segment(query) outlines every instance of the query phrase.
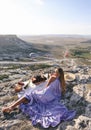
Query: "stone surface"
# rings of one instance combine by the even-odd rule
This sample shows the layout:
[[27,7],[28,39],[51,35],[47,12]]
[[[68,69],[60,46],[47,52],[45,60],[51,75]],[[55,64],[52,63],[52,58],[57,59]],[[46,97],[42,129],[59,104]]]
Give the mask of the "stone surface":
[[[72,109],[76,110],[76,118],[71,121],[61,122],[57,127],[53,128],[51,127],[47,129],[46,130],[91,130],[91,83],[90,81],[91,79],[87,70],[89,69],[90,70],[91,68],[86,66],[76,66],[72,68],[71,69],[70,67],[68,72],[75,74],[76,79],[75,80],[70,82],[66,81],[66,94],[61,96],[63,97],[62,98],[60,102],[67,106],[68,109]],[[1,66],[2,70],[2,74],[5,74],[9,76],[5,79],[4,77],[1,81],[0,79],[0,130],[44,130],[46,129],[44,129],[38,125],[36,126],[32,126],[31,122],[28,117],[27,117],[20,112],[18,108],[14,109],[16,110],[14,111],[9,114],[4,115],[2,112],[2,107],[5,106],[9,105],[13,102],[17,100],[17,95],[14,90],[14,84],[21,80],[24,81],[30,78],[32,75],[36,74],[41,73],[41,72],[46,74],[50,72],[55,68],[54,66],[50,68],[36,70],[34,71],[30,70],[28,67],[22,66],[21,68],[13,69],[9,69],[10,66],[6,65],[7,66]],[[68,71],[66,70],[69,69],[63,66],[64,70]]]

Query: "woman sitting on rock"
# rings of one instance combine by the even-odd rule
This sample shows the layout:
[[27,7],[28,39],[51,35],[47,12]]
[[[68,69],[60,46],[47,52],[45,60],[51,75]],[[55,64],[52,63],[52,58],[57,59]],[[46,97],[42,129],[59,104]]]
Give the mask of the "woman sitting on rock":
[[[64,73],[62,69],[61,68],[57,68],[53,74],[52,74],[48,80],[48,81],[45,86],[42,90],[36,90],[36,89],[29,94],[26,93],[25,95],[13,104],[8,107],[4,108],[3,107],[3,112],[9,112],[13,110],[17,105],[20,105],[20,110],[21,108],[22,112],[29,116],[32,123],[34,125],[38,124],[38,123],[45,128],[48,128],[50,126],[54,127],[58,125],[61,121],[64,121],[73,119],[75,115],[75,111],[71,110],[69,111],[63,104],[62,105],[60,101],[61,97],[61,94],[65,92],[65,86]],[[40,82],[39,84],[41,84]],[[25,103],[26,102],[28,103]]]

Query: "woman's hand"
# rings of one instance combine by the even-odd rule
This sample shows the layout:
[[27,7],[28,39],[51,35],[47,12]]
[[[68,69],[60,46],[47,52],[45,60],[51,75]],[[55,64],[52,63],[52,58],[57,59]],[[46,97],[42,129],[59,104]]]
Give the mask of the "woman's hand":
[[16,84],[15,87],[15,92],[20,92],[22,89],[22,85]]

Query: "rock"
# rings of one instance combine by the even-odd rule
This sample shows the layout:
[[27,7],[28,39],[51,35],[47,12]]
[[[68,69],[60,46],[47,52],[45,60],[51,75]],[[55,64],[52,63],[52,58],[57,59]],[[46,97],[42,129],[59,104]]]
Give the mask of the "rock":
[[21,129],[17,126],[13,126],[8,130],[19,130]]
[[57,130],[65,130],[67,125],[69,124],[66,122],[62,122],[59,126]]
[[[83,74],[84,72],[84,68],[87,66],[75,66],[74,68],[69,68],[69,71],[67,72],[71,72],[75,74],[75,76],[77,76],[75,80],[70,82],[66,82],[66,92],[63,96],[62,94],[61,104],[62,102],[68,109],[75,110],[76,112],[76,117],[72,121],[68,121],[62,122],[56,127],[54,128],[50,127],[46,130],[91,130],[91,91],[90,76],[91,74],[88,75],[88,73],[85,69],[85,74]],[[10,70],[9,67],[10,66],[5,65],[1,72],[3,74],[8,74],[9,76],[6,81],[6,79],[1,81],[0,86],[0,101],[1,99],[0,106],[0,110],[1,110],[4,105],[10,105],[12,101],[18,100],[17,99],[17,95],[14,90],[14,84],[21,80],[24,81],[28,80],[31,76],[42,72],[43,74],[47,74],[48,77],[48,73],[52,71],[55,68],[53,67],[46,69],[41,69],[33,71],[29,70],[29,66],[25,65],[27,67],[23,67],[23,66],[16,69],[11,68]],[[39,130],[39,129],[43,130],[45,129],[39,126],[40,125],[34,126],[32,125],[30,119],[29,121],[29,117],[27,117],[20,112],[19,109],[17,109],[11,113],[7,115],[3,115],[2,111],[0,111],[0,126],[0,130]],[[67,69],[65,65],[65,67],[63,66],[66,71]],[[89,86],[88,84],[89,82]],[[73,69],[73,72],[72,70]]]
[[33,126],[29,125],[24,125],[19,129],[22,130],[33,130]]
[[60,124],[57,129],[58,130],[76,130],[78,129],[74,128],[74,122],[75,124],[74,119],[73,121],[65,122],[67,121],[60,123]]
[[[91,118],[91,102],[90,105],[89,103],[85,109],[85,115],[90,118]],[[91,100],[90,99],[90,101],[91,101]]]
[[85,129],[90,130],[91,126],[90,128],[91,120],[91,118],[90,118],[83,116],[79,116],[79,118],[75,120],[76,124],[75,122],[75,128],[79,130],[84,130]]
[[79,130],[73,127],[75,126],[69,126],[71,125],[67,126],[68,127],[64,130]]
[[91,90],[89,90],[86,96],[86,102],[87,100],[90,104],[91,100]]
[[81,98],[81,96],[75,93],[74,92],[70,99],[71,105],[73,105],[77,104],[78,100],[79,102]]
[[65,98],[68,99],[72,96],[72,93],[68,91],[68,92],[65,93]]

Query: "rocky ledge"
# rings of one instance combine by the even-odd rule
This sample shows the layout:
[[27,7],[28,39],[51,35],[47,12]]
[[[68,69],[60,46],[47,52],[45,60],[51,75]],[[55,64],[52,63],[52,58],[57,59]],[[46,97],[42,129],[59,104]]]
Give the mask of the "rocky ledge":
[[[53,128],[49,128],[46,130],[91,130],[91,67],[87,66],[77,66],[68,68],[63,66],[63,67],[65,74],[67,73],[71,73],[76,77],[72,80],[66,80],[66,87],[67,87],[65,95],[62,96],[61,102],[66,105],[68,109],[72,109],[76,110],[76,117],[71,121],[61,122],[57,127]],[[25,66],[19,67],[14,68],[14,65],[13,68],[9,66],[1,66],[0,68],[1,72],[0,79],[0,130],[39,130],[44,130],[43,128],[38,125],[36,126],[32,126],[31,122],[28,117],[27,117],[21,113],[21,111],[17,108],[12,112],[9,114],[3,114],[1,110],[2,110],[2,107],[10,104],[14,101],[17,100],[17,95],[14,91],[14,84],[18,82],[18,81],[22,79],[24,81],[28,79],[35,73],[40,73],[42,72],[47,74],[49,72],[54,69],[54,66],[44,69],[39,69],[34,71]]]

